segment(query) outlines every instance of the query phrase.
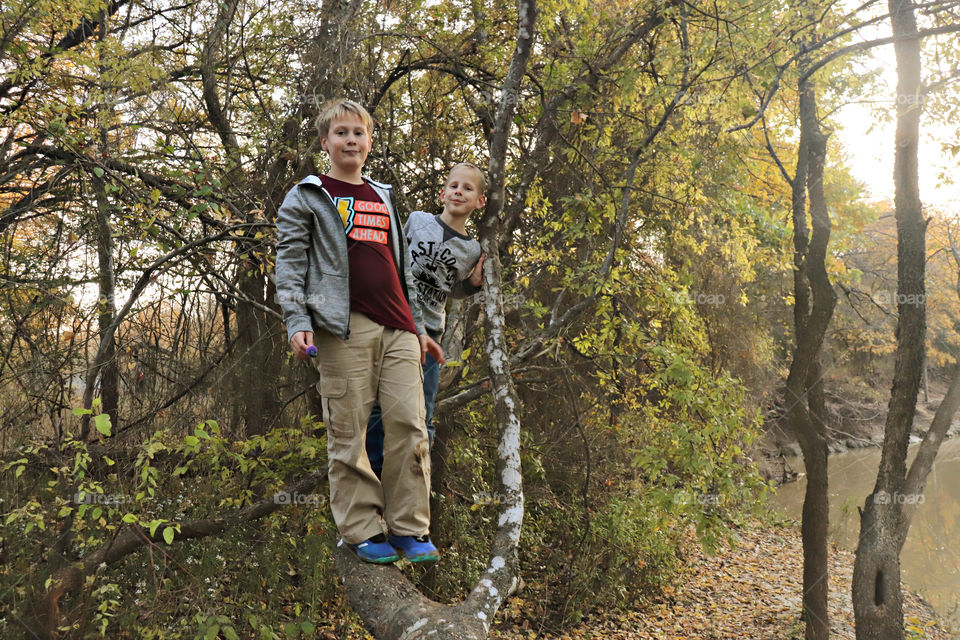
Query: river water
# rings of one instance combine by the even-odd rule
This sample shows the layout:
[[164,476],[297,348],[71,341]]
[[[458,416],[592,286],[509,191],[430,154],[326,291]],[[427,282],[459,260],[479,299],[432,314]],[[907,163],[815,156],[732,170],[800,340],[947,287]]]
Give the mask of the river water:
[[[912,523],[901,557],[903,582],[909,588],[918,592],[955,626],[960,626],[960,436],[944,442],[929,477],[922,501]],[[851,551],[855,550],[859,533],[859,516],[857,508],[873,490],[880,458],[880,449],[868,448],[831,455],[829,460],[830,510],[830,537],[841,547]],[[781,487],[773,499],[790,517],[800,520],[805,481],[802,477],[798,482],[789,483]],[[795,471],[803,471],[802,459],[790,459],[787,464]],[[917,447],[912,446],[910,452],[911,461]]]

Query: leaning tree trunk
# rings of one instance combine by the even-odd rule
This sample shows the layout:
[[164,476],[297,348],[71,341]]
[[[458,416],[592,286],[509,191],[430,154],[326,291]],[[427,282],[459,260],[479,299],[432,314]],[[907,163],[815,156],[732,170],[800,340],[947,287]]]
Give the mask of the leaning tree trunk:
[[[807,473],[807,483],[802,512],[801,531],[804,556],[803,587],[803,614],[806,640],[827,640],[829,636],[828,597],[829,588],[827,538],[829,504],[828,495],[826,412],[824,407],[820,358],[823,340],[835,306],[836,298],[826,270],[825,263],[831,228],[823,187],[826,138],[819,128],[815,90],[808,80],[803,80],[798,88],[801,131],[796,172],[792,180],[792,205],[794,233],[794,274],[795,298],[794,317],[796,345],[786,384],[787,422],[800,444]],[[808,195],[812,236],[808,227]]]
[[435,640],[479,640],[486,637],[491,623],[504,598],[514,591],[519,580],[517,553],[524,509],[520,455],[519,401],[513,386],[502,301],[502,277],[498,242],[499,218],[503,208],[507,141],[521,82],[530,53],[537,14],[536,0],[520,0],[518,32],[513,58],[500,92],[501,99],[490,143],[489,197],[480,228],[480,240],[487,257],[484,266],[484,322],[487,356],[499,435],[497,470],[501,500],[497,530],[493,537],[487,569],[469,595],[459,604],[451,606],[435,603],[424,597],[395,568],[366,565],[342,547],[336,551],[336,561],[350,604],[378,640],[413,640],[421,638]]
[[914,418],[924,356],[925,324],[925,229],[918,189],[918,143],[919,139],[921,62],[916,20],[911,0],[889,0],[898,73],[895,166],[895,210],[898,240],[897,353],[880,465],[874,491],[867,499],[863,510],[852,585],[857,640],[899,640],[904,638],[900,566],[900,553],[907,529],[903,508],[908,440]]

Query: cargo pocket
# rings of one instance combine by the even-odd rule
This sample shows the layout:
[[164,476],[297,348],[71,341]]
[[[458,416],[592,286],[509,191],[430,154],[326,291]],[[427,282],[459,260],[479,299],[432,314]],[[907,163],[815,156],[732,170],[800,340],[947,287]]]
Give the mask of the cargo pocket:
[[344,401],[348,388],[348,379],[341,377],[326,376],[321,378],[319,385],[322,400],[323,416],[327,428],[328,434],[339,438],[351,438],[353,430],[349,412]]

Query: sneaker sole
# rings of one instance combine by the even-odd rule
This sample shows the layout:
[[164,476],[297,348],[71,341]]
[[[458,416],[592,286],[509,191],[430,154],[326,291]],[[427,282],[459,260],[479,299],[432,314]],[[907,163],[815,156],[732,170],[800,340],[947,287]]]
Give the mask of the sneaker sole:
[[391,564],[397,562],[401,557],[397,554],[383,557],[365,556],[360,553],[353,544],[345,543],[350,550],[361,560],[368,563],[379,564]]
[[428,554],[430,553],[411,557],[409,557],[404,554],[403,555],[408,561],[413,563],[424,562],[435,562],[439,560],[439,556],[436,554]]
[[399,556],[390,557],[384,558],[375,558],[365,557],[359,554],[356,556],[365,562],[375,564],[391,564],[399,560]]

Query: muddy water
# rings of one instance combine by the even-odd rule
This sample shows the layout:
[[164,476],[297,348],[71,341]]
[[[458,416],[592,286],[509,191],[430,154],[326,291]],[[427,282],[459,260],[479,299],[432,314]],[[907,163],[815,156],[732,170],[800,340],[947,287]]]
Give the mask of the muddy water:
[[[953,438],[944,443],[929,477],[922,501],[913,522],[901,556],[903,581],[907,587],[920,593],[942,615],[950,619],[954,626],[960,626],[960,438]],[[844,549],[855,550],[859,533],[859,517],[857,508],[873,490],[880,458],[880,450],[871,448],[835,454],[829,460],[830,508],[830,538]],[[802,477],[800,481],[783,485],[773,499],[789,516],[799,520],[806,481]],[[803,471],[802,459],[788,460],[791,469]],[[910,452],[911,459],[917,449],[914,445]]]

